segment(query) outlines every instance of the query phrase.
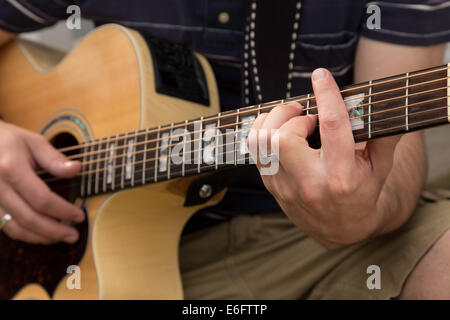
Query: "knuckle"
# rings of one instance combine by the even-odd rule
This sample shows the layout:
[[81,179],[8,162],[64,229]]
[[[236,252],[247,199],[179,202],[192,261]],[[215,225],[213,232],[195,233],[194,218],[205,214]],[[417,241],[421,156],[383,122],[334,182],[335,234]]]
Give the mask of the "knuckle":
[[35,209],[41,212],[44,212],[48,210],[51,204],[51,200],[50,193],[48,190],[43,191],[40,195],[36,197],[34,201],[34,205]]
[[338,197],[343,197],[348,196],[354,193],[356,188],[355,184],[352,179],[348,179],[345,177],[341,175],[337,174],[333,174],[328,180],[328,187],[332,195]]
[[10,180],[14,178],[14,177],[17,173],[16,166],[17,166],[17,162],[10,156],[4,156],[0,161],[0,176],[9,181]]
[[320,124],[324,129],[329,130],[335,130],[339,128],[342,124],[342,122],[338,115],[334,114],[330,114],[320,119]]
[[282,109],[284,109],[282,105],[278,105],[272,109],[271,112],[272,113],[277,113],[284,112],[284,110]]
[[302,189],[302,194],[301,192],[302,199],[307,206],[313,209],[319,209],[323,206],[321,206],[323,198],[323,193],[322,189],[317,186],[315,186],[311,184],[307,187]]
[[32,213],[28,214],[25,214],[21,216],[18,219],[18,220],[22,226],[26,227],[27,229],[32,228],[34,228],[36,224],[36,214]]
[[284,189],[279,195],[281,200],[288,205],[293,206],[297,203],[299,198],[296,192],[290,191],[292,190],[288,190]]
[[289,149],[291,145],[292,138],[287,130],[283,129],[280,129],[277,136],[279,148],[281,152],[283,152]]

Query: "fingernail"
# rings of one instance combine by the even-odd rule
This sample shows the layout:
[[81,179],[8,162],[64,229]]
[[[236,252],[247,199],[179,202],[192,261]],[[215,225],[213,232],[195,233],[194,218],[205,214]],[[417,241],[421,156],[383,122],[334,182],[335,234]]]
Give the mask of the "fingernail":
[[69,167],[73,166],[75,162],[73,161],[67,161],[62,165],[65,167]]
[[318,68],[320,69],[317,69],[313,72],[312,77],[313,81],[318,81],[322,80],[326,78],[327,74],[326,70],[322,68]]
[[85,218],[84,214],[80,215],[76,215],[74,218],[74,222],[79,223],[83,222]]
[[69,235],[64,238],[64,242],[70,243],[71,244],[75,243],[78,239],[78,234],[71,234]]

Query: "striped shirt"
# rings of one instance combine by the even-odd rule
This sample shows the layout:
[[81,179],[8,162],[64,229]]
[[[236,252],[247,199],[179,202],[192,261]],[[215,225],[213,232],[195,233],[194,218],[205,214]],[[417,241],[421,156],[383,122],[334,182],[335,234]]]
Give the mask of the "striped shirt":
[[[240,106],[243,33],[245,17],[245,0],[166,0],[162,1],[116,0],[81,0],[77,1],[55,0],[0,0],[0,28],[16,33],[35,30],[49,26],[69,16],[66,12],[68,4],[75,4],[79,6],[84,17],[93,20],[97,25],[114,22],[136,29],[150,36],[188,45],[208,58],[216,75],[223,110],[233,109]],[[291,95],[300,95],[312,91],[310,79],[311,73],[316,67],[326,67],[332,72],[340,86],[351,84],[353,80],[353,66],[356,47],[360,36],[387,42],[415,46],[426,46],[450,41],[450,0],[394,0],[378,1],[356,0],[303,0],[295,54]],[[246,193],[261,195],[265,190],[255,169],[235,188],[231,188],[224,203],[230,204],[228,208],[239,208],[246,211],[276,210],[278,207],[272,197],[267,195],[267,202],[245,197]],[[373,13],[366,10],[375,4],[380,10],[380,29],[370,28],[368,22]],[[261,202],[262,208],[255,205]]]

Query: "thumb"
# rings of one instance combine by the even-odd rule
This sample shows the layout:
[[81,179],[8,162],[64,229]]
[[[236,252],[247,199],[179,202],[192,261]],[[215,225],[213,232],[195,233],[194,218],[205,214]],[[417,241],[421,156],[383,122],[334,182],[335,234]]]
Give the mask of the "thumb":
[[80,171],[81,167],[81,163],[78,161],[73,161],[69,160],[66,156],[59,152],[43,137],[38,135],[26,139],[27,146],[31,152],[34,159],[41,168],[45,170],[49,173],[57,177],[66,178],[70,178],[76,175]]
[[402,136],[403,135],[398,135],[390,137],[382,138],[367,141],[367,148],[372,166],[375,176],[384,181],[391,169],[393,165],[395,149]]

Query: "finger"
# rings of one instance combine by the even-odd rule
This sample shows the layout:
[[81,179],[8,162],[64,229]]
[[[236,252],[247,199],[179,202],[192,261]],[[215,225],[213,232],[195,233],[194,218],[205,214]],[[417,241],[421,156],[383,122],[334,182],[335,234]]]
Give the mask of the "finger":
[[81,163],[78,161],[70,161],[66,156],[59,152],[42,136],[34,134],[30,134],[25,140],[28,148],[39,166],[53,175],[58,177],[69,178],[74,176],[81,170]]
[[279,148],[280,160],[282,167],[286,169],[289,172],[293,170],[295,175],[298,171],[304,172],[306,167],[308,167],[317,160],[318,150],[310,148],[306,139],[310,135],[314,132],[317,121],[315,116],[298,116],[293,118],[292,118],[282,125],[279,131]]
[[79,236],[77,230],[65,224],[58,222],[51,218],[41,215],[28,206],[25,202],[13,189],[6,185],[2,185],[2,191],[0,194],[0,201],[4,210],[12,215],[13,219],[24,228],[40,235],[40,236],[47,237],[55,241],[62,241],[70,243],[73,243],[77,241]]
[[254,163],[258,165],[257,157],[258,133],[267,116],[268,116],[268,113],[263,113],[258,116],[254,122],[250,131],[247,137],[247,147],[249,151],[251,157],[254,162]]
[[339,89],[330,72],[322,68],[314,71],[312,77],[312,82],[318,107],[320,132],[323,155],[327,162],[336,165],[341,163],[352,164],[355,158],[355,145],[348,113]]
[[402,136],[400,134],[395,136],[370,140],[367,143],[366,149],[369,155],[369,156],[375,176],[384,181],[388,175],[393,165],[395,149]]
[[40,179],[36,175],[30,168],[21,173],[21,177],[11,182],[14,188],[21,196],[34,210],[43,214],[48,215],[57,219],[78,222],[82,222],[84,219],[84,213],[81,209],[65,200],[50,190],[48,186]]
[[255,120],[253,124],[251,129],[254,130],[260,129],[263,124],[269,113],[261,113]]
[[258,140],[258,151],[260,155],[266,155],[271,153],[272,145],[272,137],[281,126],[287,121],[293,117],[300,115],[302,111],[302,107],[299,103],[295,102],[291,102],[287,104],[280,105],[274,108],[269,112],[262,125],[259,127],[257,136]]
[[277,106],[270,111],[264,121],[264,122],[260,128],[263,129],[279,129],[285,122],[294,117],[301,115],[302,107],[299,103],[295,102],[291,102],[287,104]]
[[35,244],[49,244],[53,242],[52,240],[46,237],[39,235],[28,230],[22,227],[16,222],[13,220],[9,221],[4,227],[2,231],[14,240],[24,241],[25,242]]

